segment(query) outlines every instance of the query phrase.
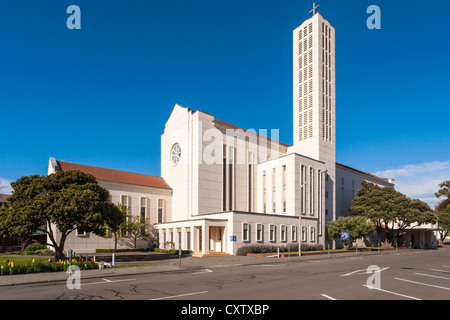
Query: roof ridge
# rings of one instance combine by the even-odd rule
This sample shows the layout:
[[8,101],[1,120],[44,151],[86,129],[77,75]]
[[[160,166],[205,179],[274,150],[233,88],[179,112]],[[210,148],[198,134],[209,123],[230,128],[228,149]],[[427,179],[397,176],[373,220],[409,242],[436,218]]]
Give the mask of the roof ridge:
[[58,159],[57,163],[60,170],[66,171],[73,170],[77,170],[94,176],[98,180],[131,184],[166,189],[171,189],[169,185],[165,181],[163,177],[132,172],[106,168],[82,164],[78,164],[64,161],[59,161]]

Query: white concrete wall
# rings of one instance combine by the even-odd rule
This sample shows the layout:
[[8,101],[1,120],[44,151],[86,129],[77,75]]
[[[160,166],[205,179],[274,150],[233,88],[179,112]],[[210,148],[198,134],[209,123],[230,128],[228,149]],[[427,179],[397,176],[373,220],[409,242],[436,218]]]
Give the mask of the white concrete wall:
[[344,166],[337,164],[336,167],[336,218],[343,216],[353,216],[350,210],[351,202],[356,196],[357,191],[361,188],[361,181],[363,180],[371,182],[380,186],[387,187],[395,187],[387,181],[385,182],[381,180],[361,172],[347,168]]

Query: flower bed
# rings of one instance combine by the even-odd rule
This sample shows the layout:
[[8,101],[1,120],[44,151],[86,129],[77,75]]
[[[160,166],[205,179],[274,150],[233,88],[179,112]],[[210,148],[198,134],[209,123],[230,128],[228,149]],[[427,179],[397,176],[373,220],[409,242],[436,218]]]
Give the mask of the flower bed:
[[[4,275],[25,274],[30,273],[51,272],[55,272],[66,271],[69,265],[69,260],[60,260],[50,259],[46,260],[40,259],[31,259],[30,257],[29,261],[14,262],[14,261],[7,259],[8,260],[3,260],[0,266],[0,275]],[[82,270],[94,269],[98,269],[98,265],[92,261],[87,262],[74,259],[72,261],[72,265],[77,266]]]

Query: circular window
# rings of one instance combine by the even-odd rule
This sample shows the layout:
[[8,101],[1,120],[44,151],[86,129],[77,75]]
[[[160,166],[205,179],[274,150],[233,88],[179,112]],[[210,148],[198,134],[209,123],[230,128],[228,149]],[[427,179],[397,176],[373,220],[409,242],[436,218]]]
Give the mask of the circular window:
[[179,144],[177,143],[172,147],[171,152],[171,158],[173,165],[177,165],[178,164],[181,157],[181,148]]

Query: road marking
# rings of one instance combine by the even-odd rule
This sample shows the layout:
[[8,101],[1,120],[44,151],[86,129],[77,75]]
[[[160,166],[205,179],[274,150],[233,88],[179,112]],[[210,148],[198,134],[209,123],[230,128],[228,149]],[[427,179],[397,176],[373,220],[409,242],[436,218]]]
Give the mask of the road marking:
[[361,271],[366,271],[364,270],[358,270],[354,271],[340,276],[348,276]]
[[[358,274],[360,275],[364,274],[364,275],[368,274],[366,269],[359,269],[361,270],[357,270],[346,274],[340,275],[342,276],[349,276],[354,274]],[[387,267],[380,269],[379,273],[380,272],[381,272],[390,268],[391,267]],[[369,273],[371,273],[370,271]]]
[[409,296],[394,292],[386,290],[379,288],[369,286],[365,285],[362,286],[369,288],[367,289],[377,290],[383,292],[392,294],[415,300],[422,300],[420,299],[415,297]]
[[199,294],[207,293],[209,291],[199,291],[201,292],[196,292],[183,294],[170,296],[157,298],[151,299],[148,300],[161,300],[175,298],[179,297],[188,296]]
[[434,271],[446,273],[450,273],[450,271],[444,270],[435,269],[431,269],[429,270]]
[[199,272],[191,273],[194,274],[201,274],[214,272],[209,269],[204,269],[203,271]]
[[450,280],[450,278],[446,277],[444,277],[433,275],[419,273],[415,273],[415,274],[425,276],[437,278],[441,279],[445,279]]
[[101,279],[105,281],[101,282],[97,282],[85,283],[81,283],[81,285],[89,285],[100,284],[113,283],[117,282],[132,281],[137,279],[129,279],[115,280]]
[[276,263],[278,264],[262,264],[258,266],[270,267],[283,266],[284,266],[284,264],[280,264]]
[[229,267],[238,266],[242,266],[242,264],[229,264],[227,265],[216,265],[210,266],[210,268],[214,268]]
[[450,268],[450,266],[443,266],[441,267]]
[[338,300],[325,294],[322,294],[320,295],[331,300]]
[[397,280],[398,280],[412,283],[421,285],[428,286],[432,287],[446,290],[450,290],[450,288],[446,287],[439,286],[433,285],[428,284],[414,281],[400,278],[393,278]]

